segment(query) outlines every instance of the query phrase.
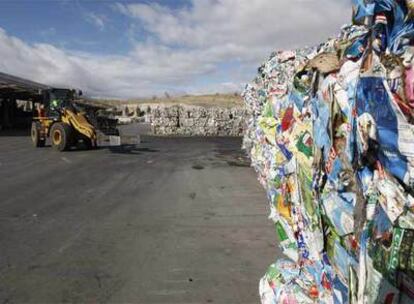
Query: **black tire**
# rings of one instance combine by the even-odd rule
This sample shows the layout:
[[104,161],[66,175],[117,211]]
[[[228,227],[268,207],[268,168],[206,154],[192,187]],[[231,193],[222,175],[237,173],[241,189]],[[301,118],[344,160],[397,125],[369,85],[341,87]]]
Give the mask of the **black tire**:
[[39,122],[32,122],[31,131],[31,137],[34,147],[44,147],[45,145],[45,138],[41,138],[41,136],[40,132],[41,126]]
[[73,133],[72,127],[64,123],[56,123],[52,125],[50,132],[51,143],[53,148],[58,151],[65,151],[69,149],[73,144]]
[[84,138],[84,143],[87,150],[93,150],[97,149],[97,147],[92,141],[90,138]]
[[86,150],[88,150],[92,149],[92,143],[90,139],[86,137],[84,137],[83,140],[84,146]]

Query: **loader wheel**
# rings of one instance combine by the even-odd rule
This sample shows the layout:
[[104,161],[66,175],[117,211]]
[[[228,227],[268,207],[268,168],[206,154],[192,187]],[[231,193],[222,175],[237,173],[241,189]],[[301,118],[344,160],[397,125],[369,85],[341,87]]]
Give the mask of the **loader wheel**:
[[31,136],[32,142],[35,147],[44,147],[45,145],[45,138],[41,138],[40,131],[41,128],[40,123],[36,122],[32,122],[31,131]]
[[50,136],[52,145],[53,148],[59,151],[63,151],[68,150],[71,146],[73,141],[72,138],[73,136],[72,127],[66,124],[62,123],[55,123],[52,127],[50,132]]
[[97,149],[96,143],[95,145],[90,138],[86,138],[84,139],[84,143],[85,145],[87,150],[93,150]]

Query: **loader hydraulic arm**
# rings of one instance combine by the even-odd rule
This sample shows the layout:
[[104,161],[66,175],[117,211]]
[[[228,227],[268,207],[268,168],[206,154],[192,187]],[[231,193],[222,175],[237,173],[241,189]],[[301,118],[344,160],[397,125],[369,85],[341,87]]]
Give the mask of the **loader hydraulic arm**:
[[96,132],[94,126],[93,126],[89,123],[85,117],[85,115],[81,113],[76,113],[68,109],[63,109],[62,116],[62,121],[65,123],[70,125],[77,131],[81,134],[85,136],[95,142],[96,140]]

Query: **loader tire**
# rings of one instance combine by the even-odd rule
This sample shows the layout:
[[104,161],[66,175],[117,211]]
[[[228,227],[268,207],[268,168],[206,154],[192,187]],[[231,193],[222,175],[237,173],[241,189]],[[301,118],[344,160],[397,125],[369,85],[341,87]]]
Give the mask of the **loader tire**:
[[58,151],[66,151],[72,146],[74,133],[71,126],[68,125],[64,123],[56,123],[52,125],[50,132],[51,143],[53,148]]
[[96,143],[95,145],[90,138],[85,138],[84,140],[85,146],[87,150],[93,150],[97,149]]
[[41,129],[40,123],[36,122],[32,122],[31,131],[31,137],[34,147],[44,147],[45,145],[45,138],[42,138],[40,133],[40,129]]

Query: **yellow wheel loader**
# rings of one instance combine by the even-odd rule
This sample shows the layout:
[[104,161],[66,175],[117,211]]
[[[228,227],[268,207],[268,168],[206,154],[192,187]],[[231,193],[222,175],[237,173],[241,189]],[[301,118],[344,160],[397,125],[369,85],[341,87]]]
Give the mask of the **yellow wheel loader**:
[[32,121],[31,134],[32,141],[35,147],[44,147],[47,139],[49,137],[53,148],[59,151],[64,151],[69,149],[81,141],[90,149],[97,147],[97,129],[88,119],[87,114],[74,102],[76,95],[76,91],[67,89],[49,89],[42,92],[43,99],[41,104],[37,104]]

